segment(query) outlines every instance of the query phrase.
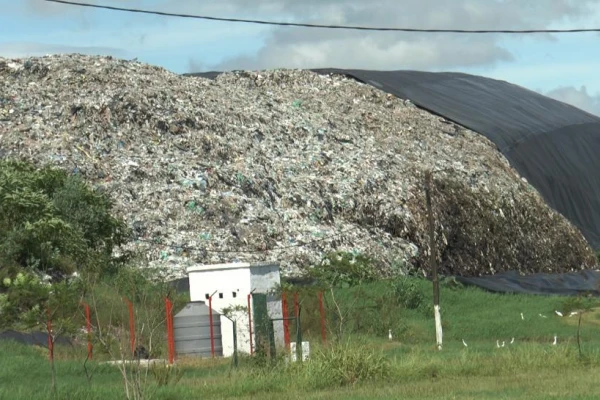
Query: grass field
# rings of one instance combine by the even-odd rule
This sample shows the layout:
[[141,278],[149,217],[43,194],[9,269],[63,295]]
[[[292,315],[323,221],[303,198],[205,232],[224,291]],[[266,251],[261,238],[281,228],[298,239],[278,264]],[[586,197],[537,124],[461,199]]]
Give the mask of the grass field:
[[[570,311],[584,306],[595,307],[595,300],[547,296],[495,295],[476,289],[443,287],[441,295],[442,316],[444,324],[444,347],[442,351],[435,350],[433,323],[428,307],[398,308],[380,311],[395,315],[398,337],[392,341],[387,340],[387,330],[370,333],[351,332],[337,339],[330,335],[329,347],[320,347],[316,339],[312,341],[312,360],[303,365],[280,362],[270,365],[260,365],[254,360],[242,358],[238,369],[233,369],[229,360],[199,360],[181,359],[175,369],[184,372],[179,382],[159,387],[153,375],[149,374],[145,389],[149,398],[158,399],[234,398],[287,399],[376,399],[380,398],[425,399],[595,399],[600,397],[597,377],[600,373],[600,313],[594,309],[584,315],[580,334],[582,357],[577,344],[577,328],[578,316],[568,317]],[[50,372],[46,350],[9,343],[0,343],[0,399],[114,399],[125,398],[123,379],[117,367],[100,363],[102,356],[86,365],[93,378],[88,381],[83,366],[85,349],[57,348],[57,396],[50,391]],[[424,304],[430,304],[430,282],[414,281],[414,286],[424,296]],[[348,290],[337,293],[339,303],[349,304],[356,293]],[[383,282],[364,287],[368,293],[383,293]],[[166,368],[157,369],[159,376],[164,376]],[[565,317],[557,317],[555,310],[562,311]],[[497,348],[496,342],[505,342],[505,347]],[[552,345],[555,334],[559,344]]]

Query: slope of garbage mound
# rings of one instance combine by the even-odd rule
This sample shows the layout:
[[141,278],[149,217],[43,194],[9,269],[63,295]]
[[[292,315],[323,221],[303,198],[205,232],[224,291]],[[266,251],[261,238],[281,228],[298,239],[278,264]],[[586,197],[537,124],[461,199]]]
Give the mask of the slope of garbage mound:
[[579,231],[545,204],[536,191],[517,175],[493,144],[482,136],[414,107],[410,103],[341,76],[324,76],[306,71],[290,70],[226,73],[213,80],[180,76],[157,67],[110,57],[62,55],[23,59],[0,59],[0,156],[53,164],[80,174],[115,199],[118,210],[131,226],[135,236],[127,248],[142,250],[152,263],[175,269],[197,263],[278,260],[286,273],[295,273],[320,261],[325,253],[338,250],[366,253],[376,258],[383,273],[396,268],[416,268],[427,273],[427,225],[423,179],[424,170],[434,169],[433,201],[436,218],[436,240],[443,274],[479,275],[508,270],[546,272],[576,270],[594,265],[595,257]]

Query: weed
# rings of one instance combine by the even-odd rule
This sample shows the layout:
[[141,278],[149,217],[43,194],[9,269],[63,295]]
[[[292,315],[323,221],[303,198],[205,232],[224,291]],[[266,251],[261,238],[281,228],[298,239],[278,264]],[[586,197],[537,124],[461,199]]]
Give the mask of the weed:
[[588,311],[594,307],[600,305],[598,299],[586,296],[578,296],[574,297],[567,297],[561,304],[561,308],[563,313],[568,313],[576,311]]
[[158,386],[175,385],[180,381],[184,374],[184,370],[176,366],[173,366],[169,364],[164,364],[160,365],[155,363],[149,368]]
[[417,284],[415,280],[405,276],[401,276],[393,280],[391,284],[392,285],[393,293],[398,303],[408,309],[417,309],[423,306],[425,298],[421,289]]
[[337,386],[355,385],[360,382],[382,380],[390,376],[389,361],[382,352],[366,346],[347,341],[324,349],[317,350],[305,365],[305,377],[310,381],[310,386],[319,388]]
[[378,276],[374,267],[374,261],[367,255],[343,252],[335,252],[325,256],[321,263],[313,267],[310,272],[311,276],[320,282],[330,287],[347,288],[359,285],[366,282],[371,282],[377,279]]

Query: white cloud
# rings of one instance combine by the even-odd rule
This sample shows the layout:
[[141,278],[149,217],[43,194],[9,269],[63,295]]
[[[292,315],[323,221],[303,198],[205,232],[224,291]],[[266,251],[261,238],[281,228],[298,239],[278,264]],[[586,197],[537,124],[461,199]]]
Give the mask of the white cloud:
[[578,89],[574,87],[568,87],[560,87],[546,93],[544,94],[547,96],[574,106],[590,113],[600,116],[600,93],[593,95],[589,94],[585,85]]
[[[585,18],[600,5],[599,0],[528,0],[455,0],[450,2],[438,0],[375,0],[367,2],[363,0],[265,0],[258,2],[246,0],[221,0],[217,11],[214,5],[205,6],[201,3],[169,1],[163,3],[173,11],[225,16],[250,16],[256,18],[300,21],[304,22],[374,26],[434,28],[495,29],[541,28]],[[222,69],[306,68],[341,66],[348,68],[392,69],[433,69],[493,65],[498,62],[513,60],[512,54],[500,44],[500,35],[417,34],[295,28],[281,27],[272,29],[264,47],[253,57],[243,56],[229,59],[216,67]],[[537,40],[554,40],[551,35],[536,35]]]

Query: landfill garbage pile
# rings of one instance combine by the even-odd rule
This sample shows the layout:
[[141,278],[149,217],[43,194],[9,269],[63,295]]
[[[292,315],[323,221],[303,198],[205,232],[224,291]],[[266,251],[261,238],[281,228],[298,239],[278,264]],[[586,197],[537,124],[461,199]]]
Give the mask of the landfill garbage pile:
[[190,264],[242,261],[280,261],[284,274],[297,274],[320,261],[330,251],[360,252],[375,258],[382,273],[413,268],[428,276],[428,237],[423,178],[425,170],[434,169],[433,205],[441,273],[471,276],[510,270],[526,272],[562,272],[595,266],[595,257],[582,235],[568,221],[548,207],[536,191],[522,179],[488,139],[376,89],[341,76],[326,76],[299,70],[225,73],[214,80],[181,76],[154,66],[105,56],[62,55],[22,59],[0,59],[0,156],[56,165],[82,175],[97,188],[110,194],[135,234],[126,249],[143,251],[153,265],[161,265],[177,273]]

